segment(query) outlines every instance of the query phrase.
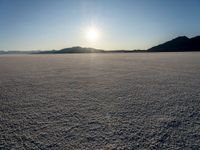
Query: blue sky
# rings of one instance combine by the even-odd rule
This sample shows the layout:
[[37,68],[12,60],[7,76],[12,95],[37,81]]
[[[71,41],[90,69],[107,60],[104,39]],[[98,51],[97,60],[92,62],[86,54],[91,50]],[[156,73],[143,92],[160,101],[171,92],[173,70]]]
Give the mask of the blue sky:
[[[200,0],[0,0],[0,50],[42,50],[59,49],[67,47],[78,46],[101,48],[110,50],[115,49],[145,49],[175,37],[185,35],[189,37],[200,35]],[[85,35],[86,30],[92,26],[95,27],[98,31],[100,35],[99,38],[92,42],[87,39]]]

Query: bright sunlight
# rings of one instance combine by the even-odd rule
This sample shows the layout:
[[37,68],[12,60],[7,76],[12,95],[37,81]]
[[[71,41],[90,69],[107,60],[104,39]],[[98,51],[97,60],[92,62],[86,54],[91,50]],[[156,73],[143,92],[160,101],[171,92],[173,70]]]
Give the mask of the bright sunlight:
[[90,28],[86,31],[86,36],[88,40],[93,42],[98,40],[98,39],[100,35],[100,34],[97,28],[92,27]]

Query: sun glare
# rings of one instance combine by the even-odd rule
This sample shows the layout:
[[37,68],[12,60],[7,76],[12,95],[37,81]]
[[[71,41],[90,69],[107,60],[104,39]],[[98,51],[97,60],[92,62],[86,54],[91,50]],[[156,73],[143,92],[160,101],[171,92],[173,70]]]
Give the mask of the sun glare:
[[86,36],[88,40],[92,41],[96,41],[99,37],[99,31],[95,28],[89,28],[86,32]]

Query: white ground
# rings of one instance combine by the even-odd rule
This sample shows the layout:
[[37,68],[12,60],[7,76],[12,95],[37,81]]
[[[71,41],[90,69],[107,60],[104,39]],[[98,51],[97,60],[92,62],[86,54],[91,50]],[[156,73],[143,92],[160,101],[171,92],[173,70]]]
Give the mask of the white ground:
[[86,149],[90,150],[97,149],[105,150],[110,149],[114,150],[145,149],[190,149],[195,150],[200,149],[200,53],[138,53],[116,54],[76,54],[54,55],[0,55],[0,149],[65,149],[69,150],[78,149]]

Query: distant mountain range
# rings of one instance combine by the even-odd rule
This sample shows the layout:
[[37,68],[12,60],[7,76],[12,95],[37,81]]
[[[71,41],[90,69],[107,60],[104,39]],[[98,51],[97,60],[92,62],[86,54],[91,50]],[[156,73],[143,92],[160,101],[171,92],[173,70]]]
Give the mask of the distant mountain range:
[[85,48],[77,46],[77,47],[66,48],[59,50],[46,51],[38,52],[41,53],[46,53],[44,54],[49,53],[57,54],[64,53],[101,53],[105,51],[103,50],[91,48]]
[[37,53],[44,54],[55,54],[70,53],[121,53],[136,52],[146,52],[146,50],[105,50],[92,48],[82,47],[77,46],[77,47],[66,48],[59,50],[44,51],[40,51]]
[[187,51],[200,51],[200,36],[192,37],[194,38],[189,38],[185,36],[180,36],[182,37],[178,37],[170,41],[164,43],[157,46],[151,47],[153,48],[148,49],[148,51],[153,52],[170,52]]
[[122,53],[139,52],[173,52],[196,51],[200,51],[200,36],[192,37],[194,38],[189,38],[185,36],[181,36],[172,40],[151,48],[147,50],[111,50],[107,51],[98,49],[90,48],[75,47],[62,49],[60,50],[48,51],[38,52],[41,53],[50,53],[54,54],[65,53]]
[[53,54],[72,53],[121,53],[140,52],[176,52],[195,51],[200,51],[200,36],[192,37],[194,38],[189,38],[185,36],[181,36],[172,40],[159,45],[158,45],[146,50],[106,50],[91,48],[80,47],[78,46],[76,47],[66,48],[59,50],[54,50],[36,51],[0,51],[0,54]]

